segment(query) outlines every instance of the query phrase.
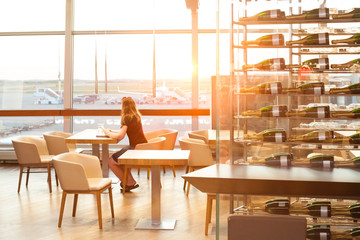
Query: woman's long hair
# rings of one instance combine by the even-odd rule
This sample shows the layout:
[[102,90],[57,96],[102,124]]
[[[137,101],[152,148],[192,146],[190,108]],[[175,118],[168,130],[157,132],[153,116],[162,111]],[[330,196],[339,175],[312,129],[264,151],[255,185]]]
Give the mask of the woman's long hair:
[[121,121],[121,125],[124,125],[125,123],[125,119],[129,119],[130,120],[134,118],[136,118],[137,122],[141,121],[141,115],[137,108],[135,101],[130,97],[124,97],[122,100],[122,104]]

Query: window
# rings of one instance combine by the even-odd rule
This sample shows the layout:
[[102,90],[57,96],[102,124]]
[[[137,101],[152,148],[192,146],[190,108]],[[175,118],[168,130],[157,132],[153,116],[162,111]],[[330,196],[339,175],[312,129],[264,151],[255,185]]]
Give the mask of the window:
[[64,49],[64,36],[10,36],[0,38],[0,82],[2,86],[2,93],[0,96],[0,105],[2,110],[13,109],[58,109],[63,108],[63,101],[62,96]]

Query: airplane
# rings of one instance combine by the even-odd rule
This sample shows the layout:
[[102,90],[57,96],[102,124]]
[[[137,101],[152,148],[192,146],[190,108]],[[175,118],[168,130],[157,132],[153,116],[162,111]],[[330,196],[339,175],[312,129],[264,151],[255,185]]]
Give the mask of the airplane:
[[156,97],[155,97],[151,94],[140,93],[136,92],[121,91],[118,85],[118,92],[122,95],[120,99],[123,97],[131,97],[139,104],[182,104],[190,100],[189,99],[189,98],[183,90],[177,87],[164,87],[166,86],[158,87],[156,89]]

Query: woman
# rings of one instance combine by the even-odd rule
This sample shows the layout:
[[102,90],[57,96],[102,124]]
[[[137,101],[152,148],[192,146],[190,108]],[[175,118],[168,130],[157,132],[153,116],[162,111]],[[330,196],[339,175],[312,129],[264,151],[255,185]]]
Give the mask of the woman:
[[[124,172],[124,166],[120,165],[117,165],[117,158],[130,149],[134,149],[137,144],[144,143],[148,143],[144,135],[141,120],[141,115],[137,109],[135,101],[130,97],[124,97],[122,100],[121,125],[121,129],[117,130],[103,129],[104,133],[111,138],[115,138],[121,140],[127,135],[129,139],[130,146],[125,147],[111,156],[108,161],[110,168],[113,172],[121,181],[123,180]],[[138,187],[139,186],[134,179],[130,171],[128,171],[127,178],[127,184],[125,187],[125,191],[127,192]],[[123,188],[122,182],[119,185]]]

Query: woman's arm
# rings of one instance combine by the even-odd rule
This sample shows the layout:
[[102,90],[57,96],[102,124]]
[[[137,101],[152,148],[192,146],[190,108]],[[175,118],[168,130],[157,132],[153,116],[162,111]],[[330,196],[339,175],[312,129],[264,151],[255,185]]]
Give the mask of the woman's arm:
[[114,131],[115,130],[105,129],[103,127],[103,130],[105,134],[106,135],[111,138],[115,139],[119,139],[120,141],[125,137],[127,130],[127,126],[125,125],[123,125],[120,130]]

